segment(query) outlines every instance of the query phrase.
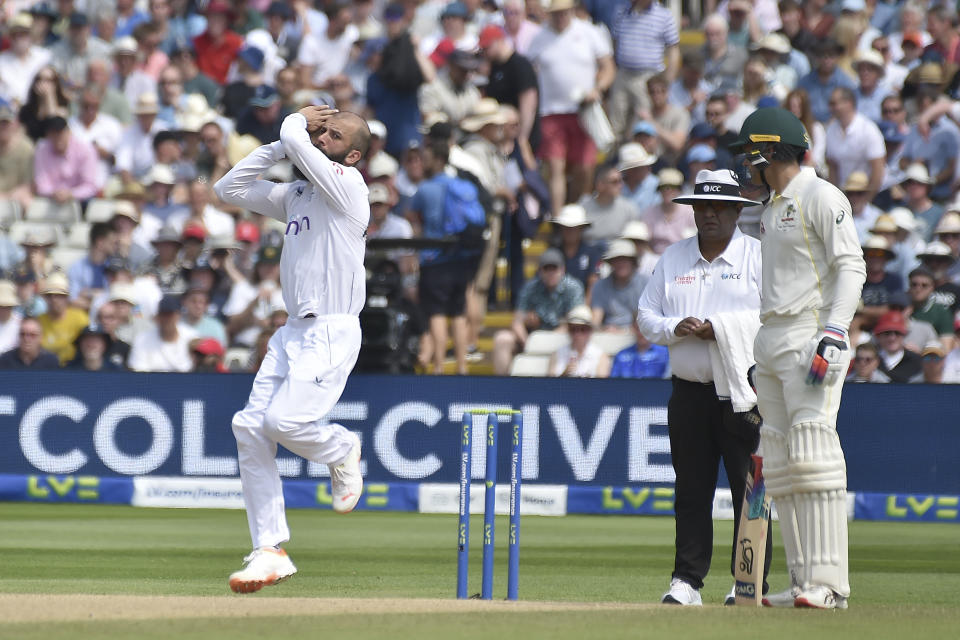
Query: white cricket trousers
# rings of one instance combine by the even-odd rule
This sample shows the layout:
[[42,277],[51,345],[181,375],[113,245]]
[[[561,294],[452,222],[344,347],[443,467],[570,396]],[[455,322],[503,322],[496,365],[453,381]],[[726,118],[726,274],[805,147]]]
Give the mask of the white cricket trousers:
[[253,548],[277,545],[289,540],[280,475],[275,459],[278,444],[306,459],[319,464],[333,464],[342,461],[358,441],[357,436],[339,424],[328,423],[325,417],[338,401],[358,357],[361,341],[361,331],[358,316],[342,314],[308,318],[289,318],[286,325],[278,329],[270,339],[266,356],[256,376],[246,406],[234,415],[232,426],[237,442],[240,474]]

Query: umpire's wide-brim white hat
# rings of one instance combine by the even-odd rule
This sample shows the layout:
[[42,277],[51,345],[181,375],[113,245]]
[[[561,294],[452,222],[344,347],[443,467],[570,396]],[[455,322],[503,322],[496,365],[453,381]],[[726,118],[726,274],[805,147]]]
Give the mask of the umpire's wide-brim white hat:
[[734,173],[728,169],[714,170],[702,170],[697,174],[693,193],[674,198],[673,202],[681,204],[693,204],[703,201],[722,201],[739,203],[750,206],[762,204],[760,202],[746,198],[741,195],[741,187]]

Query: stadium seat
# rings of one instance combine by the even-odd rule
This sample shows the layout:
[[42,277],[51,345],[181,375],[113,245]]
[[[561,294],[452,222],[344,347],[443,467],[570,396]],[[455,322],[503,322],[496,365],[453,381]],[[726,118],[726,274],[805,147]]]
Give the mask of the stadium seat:
[[9,229],[14,222],[21,220],[22,216],[22,207],[17,201],[11,200],[0,200],[0,229]]
[[108,199],[95,198],[88,203],[84,218],[90,223],[99,222],[109,222],[113,217],[115,209],[115,201]]
[[79,203],[75,201],[71,201],[63,204],[59,204],[47,198],[34,198],[27,209],[24,216],[25,220],[30,221],[41,221],[54,222],[66,225],[79,221],[81,218],[81,211]]
[[530,355],[551,355],[560,347],[569,342],[569,336],[564,333],[554,331],[538,330],[530,333],[525,344],[524,353]]
[[550,355],[534,355],[522,353],[514,357],[511,363],[510,372],[510,376],[541,377],[547,376],[548,371]]
[[623,349],[635,343],[635,339],[632,333],[611,333],[596,331],[591,338],[591,342],[601,348],[607,354],[613,356]]
[[251,349],[243,347],[232,347],[226,350],[224,361],[224,365],[228,370],[237,372],[242,371],[246,371],[249,366],[252,353]]
[[50,255],[53,264],[67,272],[73,264],[84,257],[87,253],[86,249],[67,246],[59,246],[52,249]]
[[79,222],[69,226],[65,241],[65,246],[67,247],[86,250],[89,246],[89,234],[91,223]]
[[12,224],[8,233],[11,240],[18,244],[23,241],[28,234],[32,232],[48,233],[52,232],[57,240],[58,244],[63,240],[63,231],[59,224],[37,221],[17,221]]

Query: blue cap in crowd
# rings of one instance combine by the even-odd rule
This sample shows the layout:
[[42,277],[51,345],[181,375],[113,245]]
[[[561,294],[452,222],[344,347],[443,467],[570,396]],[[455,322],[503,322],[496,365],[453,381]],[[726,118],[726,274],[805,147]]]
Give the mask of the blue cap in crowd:
[[695,162],[713,162],[716,158],[716,153],[714,148],[706,144],[700,143],[692,146],[688,152],[686,159],[688,163]]
[[274,88],[267,85],[261,85],[256,88],[253,96],[249,99],[249,105],[253,107],[260,107],[264,108],[269,107],[279,100],[279,96],[277,92]]
[[264,15],[271,16],[275,15],[282,17],[286,20],[290,20],[293,16],[292,10],[287,3],[274,0],[269,6]]
[[643,120],[638,122],[634,125],[633,132],[634,136],[642,134],[653,136],[657,136],[656,130],[653,124],[648,121]]
[[717,136],[716,130],[709,124],[704,122],[700,122],[693,126],[688,137],[691,139],[697,139],[712,138]]
[[465,4],[458,0],[453,1],[455,2],[451,2],[445,7],[440,16],[440,20],[450,17],[456,17],[466,19],[469,17],[469,12]]
[[397,2],[386,6],[384,10],[384,17],[385,21],[396,21],[404,18],[406,11],[405,6]]
[[179,313],[181,309],[181,302],[179,296],[171,294],[165,294],[159,302],[157,312],[158,314],[165,313]]
[[757,108],[779,107],[780,105],[779,101],[773,96],[766,95],[760,98],[757,102]]
[[88,26],[89,22],[87,15],[81,12],[75,12],[70,15],[69,22],[69,27],[84,27]]
[[243,47],[238,53],[237,56],[251,68],[254,72],[259,72],[263,69],[264,61],[264,54],[262,50],[256,47],[247,45]]

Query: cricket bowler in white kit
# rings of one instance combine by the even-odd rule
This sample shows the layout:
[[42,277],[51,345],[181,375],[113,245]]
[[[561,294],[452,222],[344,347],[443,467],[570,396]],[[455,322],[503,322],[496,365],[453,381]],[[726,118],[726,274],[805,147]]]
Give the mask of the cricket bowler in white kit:
[[745,121],[732,151],[745,154],[744,165],[750,170],[752,183],[769,187],[771,197],[761,217],[762,288],[761,297],[761,326],[754,347],[757,364],[753,377],[763,422],[760,447],[768,491],[777,506],[792,585],[788,591],[764,598],[764,605],[846,609],[849,594],[846,489],[846,469],[836,425],[841,393],[851,354],[847,334],[865,279],[865,265],[849,202],[841,191],[799,163],[809,146],[809,138],[801,122],[789,111],[779,108],[757,109]]
[[[254,381],[246,406],[234,416],[232,426],[237,442],[241,480],[254,551],[245,558],[246,566],[230,576],[230,588],[236,592],[253,592],[293,575],[297,570],[280,545],[289,540],[280,475],[275,458],[278,444],[306,459],[330,466],[334,510],[345,514],[355,507],[362,491],[359,438],[342,426],[325,420],[340,397],[360,351],[361,333],[358,315],[365,303],[365,234],[369,219],[368,190],[360,173],[354,166],[367,150],[370,133],[360,116],[323,107],[308,107],[284,119],[279,141],[259,147],[230,170],[214,187],[221,200],[279,220],[287,224],[281,260],[281,288],[289,320],[270,338],[268,351]],[[308,179],[282,185],[259,179],[261,174],[286,156]]]

